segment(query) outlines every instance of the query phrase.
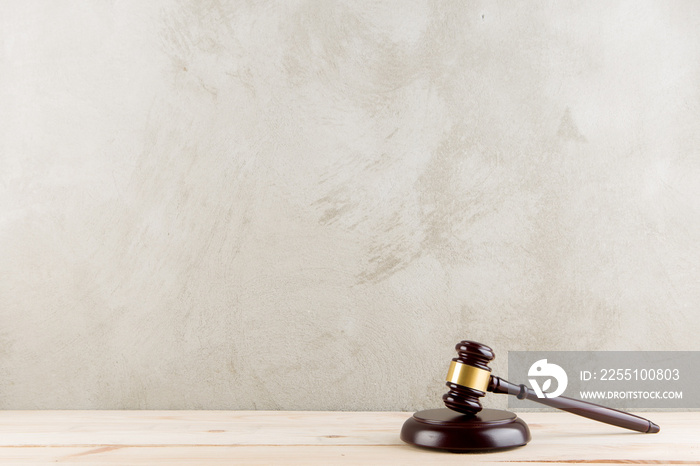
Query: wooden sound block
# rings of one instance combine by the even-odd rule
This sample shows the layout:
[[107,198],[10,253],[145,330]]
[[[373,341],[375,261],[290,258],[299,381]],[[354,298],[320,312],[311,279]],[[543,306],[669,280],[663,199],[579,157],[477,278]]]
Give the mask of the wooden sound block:
[[416,412],[412,417],[405,421],[401,431],[401,439],[405,442],[416,446],[446,450],[454,452],[483,452],[500,449],[505,449],[525,445],[531,438],[527,424],[513,413],[508,411],[489,409],[483,409],[475,415],[465,415],[449,409],[443,408]]

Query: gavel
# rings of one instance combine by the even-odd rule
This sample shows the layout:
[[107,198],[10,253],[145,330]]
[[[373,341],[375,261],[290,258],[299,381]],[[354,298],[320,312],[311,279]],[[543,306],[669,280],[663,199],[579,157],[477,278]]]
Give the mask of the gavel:
[[496,376],[491,375],[491,370],[487,364],[496,357],[493,350],[489,347],[479,343],[465,340],[455,345],[459,357],[453,358],[447,376],[447,385],[450,390],[443,396],[445,406],[454,411],[468,415],[475,415],[483,409],[479,399],[489,392],[512,395],[520,399],[526,399],[597,421],[644,433],[659,433],[660,427],[648,419],[614,409],[575,399],[561,396],[550,398],[540,398],[534,391],[522,384],[516,385]]

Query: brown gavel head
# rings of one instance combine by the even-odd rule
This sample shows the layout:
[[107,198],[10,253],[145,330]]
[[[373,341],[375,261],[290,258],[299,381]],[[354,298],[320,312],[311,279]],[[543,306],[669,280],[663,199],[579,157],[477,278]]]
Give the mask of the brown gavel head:
[[493,350],[489,347],[479,343],[465,340],[456,345],[458,356],[453,358],[448,372],[446,385],[451,389],[442,397],[447,408],[465,414],[475,414],[482,410],[479,398],[484,396],[491,380],[491,370],[487,365],[495,356]]

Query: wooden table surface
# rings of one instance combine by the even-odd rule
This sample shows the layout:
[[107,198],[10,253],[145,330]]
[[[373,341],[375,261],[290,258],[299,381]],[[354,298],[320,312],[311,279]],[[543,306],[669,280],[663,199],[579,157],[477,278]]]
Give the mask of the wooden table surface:
[[258,411],[0,411],[0,464],[42,464],[53,463],[102,465],[190,464],[199,465],[248,464],[252,465],[367,464],[415,465],[498,464],[519,465],[577,463],[613,464],[628,463],[657,464],[700,464],[700,413],[645,413],[647,417],[662,426],[659,434],[641,434],[594,422],[565,413],[519,413],[531,428],[532,440],[527,446],[495,453],[457,454],[421,449],[404,444],[399,438],[400,427],[411,413],[383,412],[280,412]]

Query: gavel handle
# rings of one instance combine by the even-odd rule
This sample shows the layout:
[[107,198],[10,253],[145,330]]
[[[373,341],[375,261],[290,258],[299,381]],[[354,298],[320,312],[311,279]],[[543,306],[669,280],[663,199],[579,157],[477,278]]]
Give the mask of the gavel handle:
[[526,399],[597,421],[632,430],[645,433],[657,433],[661,429],[658,425],[647,419],[625,412],[580,400],[561,396],[554,398],[539,398],[534,391],[522,384],[516,385],[498,377],[492,375],[487,390],[492,392],[513,395],[520,399]]

